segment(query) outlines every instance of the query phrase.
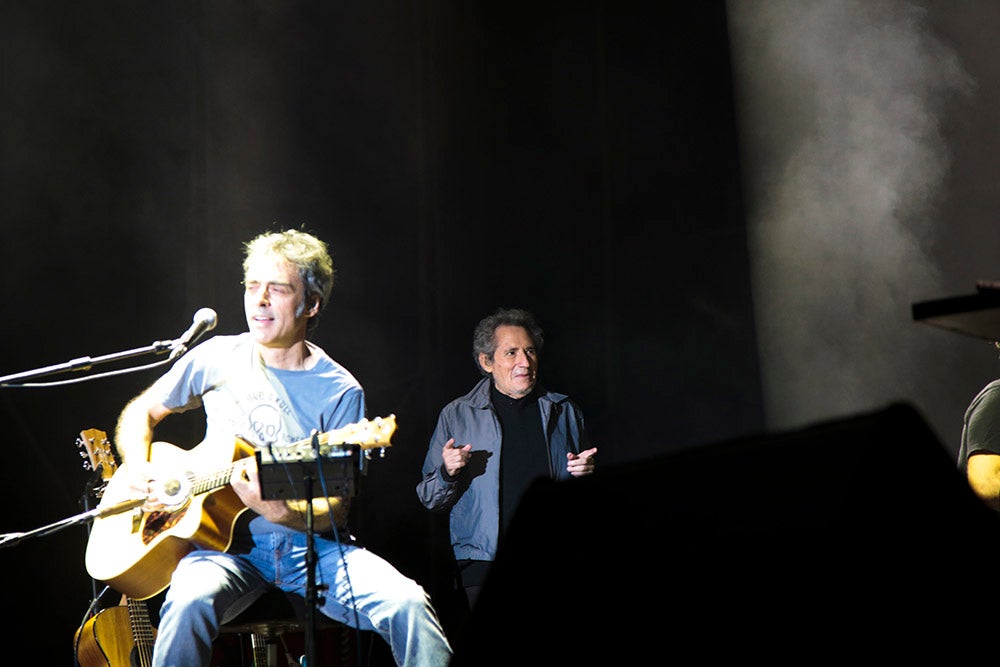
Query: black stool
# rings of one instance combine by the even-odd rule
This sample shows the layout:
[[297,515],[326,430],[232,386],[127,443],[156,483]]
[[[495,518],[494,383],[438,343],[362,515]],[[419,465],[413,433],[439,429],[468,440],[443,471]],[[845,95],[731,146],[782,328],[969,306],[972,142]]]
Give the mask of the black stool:
[[[297,667],[299,658],[292,656],[284,636],[290,632],[295,635],[293,644],[300,655],[304,653],[305,615],[305,601],[301,596],[288,593],[273,587],[235,618],[220,627],[220,635],[238,635],[241,652],[238,663],[226,660],[225,667],[249,667],[242,651],[245,647],[245,638],[249,636],[252,653],[252,667],[284,667],[288,664]],[[350,629],[316,611],[314,615],[316,641],[322,633],[337,630],[336,642],[342,652],[348,649],[343,645],[350,642],[352,636]]]

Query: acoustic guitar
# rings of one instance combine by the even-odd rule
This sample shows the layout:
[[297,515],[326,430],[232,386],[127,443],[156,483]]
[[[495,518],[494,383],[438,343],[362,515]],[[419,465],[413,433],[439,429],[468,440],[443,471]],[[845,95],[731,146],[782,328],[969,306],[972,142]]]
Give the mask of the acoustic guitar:
[[[87,620],[74,636],[77,660],[81,667],[150,667],[155,634],[150,618],[148,608],[144,601],[124,596],[119,606],[106,608]],[[77,442],[78,446],[85,448],[88,459],[86,466],[100,474],[105,486],[97,491],[103,494],[117,467],[106,432],[96,429],[88,429],[81,432]]]
[[[156,497],[169,502],[166,508],[150,512],[139,506],[94,519],[86,551],[86,568],[90,576],[109,585],[129,597],[145,600],[165,590],[179,559],[197,547],[225,552],[231,545],[235,521],[246,509],[229,483],[235,462],[256,453],[254,445],[236,437],[232,458],[223,468],[212,465],[197,447],[187,451],[167,442],[152,442],[151,461],[163,486]],[[367,455],[369,450],[388,447],[396,428],[395,415],[356,423],[292,443],[267,447],[267,454],[277,460],[305,460],[318,447],[320,456],[329,456],[333,447],[346,444],[359,446]],[[115,471],[97,508],[113,508],[127,504],[135,498],[128,484],[128,461]]]

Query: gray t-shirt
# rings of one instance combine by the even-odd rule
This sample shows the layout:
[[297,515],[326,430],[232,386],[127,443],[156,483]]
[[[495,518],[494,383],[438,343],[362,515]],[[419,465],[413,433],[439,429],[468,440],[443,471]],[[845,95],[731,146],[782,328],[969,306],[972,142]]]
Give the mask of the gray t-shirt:
[[1000,380],[995,380],[983,388],[972,401],[966,411],[964,418],[958,462],[960,469],[965,470],[969,457],[978,452],[1000,454]]

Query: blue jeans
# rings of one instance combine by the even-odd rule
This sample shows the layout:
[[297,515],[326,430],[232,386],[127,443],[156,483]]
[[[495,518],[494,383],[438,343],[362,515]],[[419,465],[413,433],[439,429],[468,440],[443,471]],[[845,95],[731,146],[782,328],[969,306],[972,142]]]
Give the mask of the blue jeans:
[[[153,667],[193,667],[210,665],[213,641],[217,638],[220,625],[234,618],[265,592],[270,584],[305,597],[307,578],[305,533],[277,532],[253,536],[254,545],[247,553],[236,555],[215,551],[197,550],[186,555],[175,569],[161,609],[153,657]],[[377,632],[389,645],[397,665],[417,667],[446,667],[451,657],[452,651],[429,597],[419,584],[403,575],[385,560],[364,548],[316,536],[314,544],[317,555],[316,584],[329,586],[319,592],[323,602],[317,606],[321,613],[350,627]]]

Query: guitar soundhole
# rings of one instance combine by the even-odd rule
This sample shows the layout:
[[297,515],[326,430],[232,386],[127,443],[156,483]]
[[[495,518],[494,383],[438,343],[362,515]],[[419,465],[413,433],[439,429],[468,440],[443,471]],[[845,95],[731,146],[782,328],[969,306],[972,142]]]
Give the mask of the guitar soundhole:
[[181,520],[186,512],[187,507],[184,507],[175,512],[159,511],[154,511],[146,514],[142,532],[142,542],[147,545],[159,534],[165,531],[169,530]]

